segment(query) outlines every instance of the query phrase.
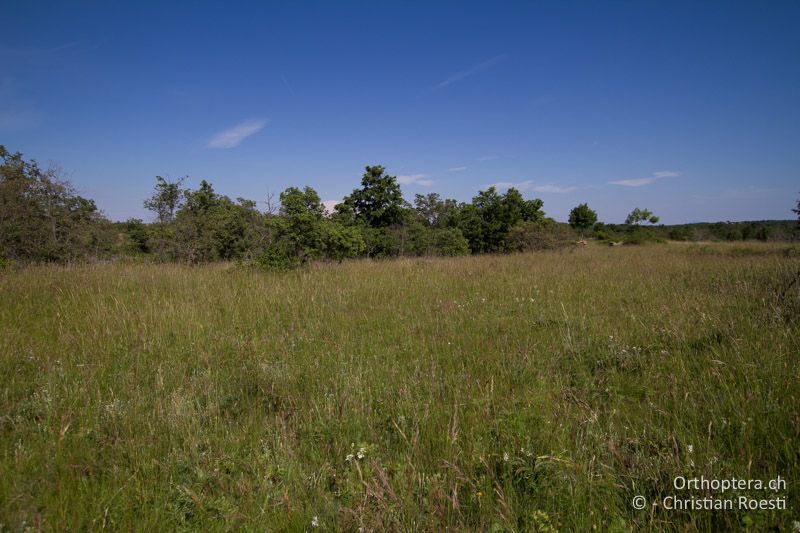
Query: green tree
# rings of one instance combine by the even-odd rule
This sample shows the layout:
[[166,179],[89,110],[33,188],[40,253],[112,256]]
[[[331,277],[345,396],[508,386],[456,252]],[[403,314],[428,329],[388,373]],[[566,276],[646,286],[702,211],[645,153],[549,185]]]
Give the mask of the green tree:
[[152,247],[165,259],[176,259],[193,263],[247,258],[257,255],[265,248],[268,231],[263,222],[263,215],[257,210],[253,201],[240,198],[235,201],[214,191],[212,184],[203,179],[197,191],[187,190],[183,192],[184,202],[176,213],[174,222],[168,225],[160,225],[157,229]]
[[322,256],[324,252],[324,238],[323,227],[325,210],[319,196],[313,188],[307,186],[302,190],[295,187],[290,187],[280,194],[281,207],[280,213],[284,220],[281,237],[288,242],[291,253],[303,263],[310,259]]
[[595,211],[590,208],[585,202],[572,209],[569,215],[569,225],[574,229],[581,232],[581,238],[583,238],[583,233],[597,222],[597,215]]
[[150,250],[148,244],[148,231],[147,227],[142,220],[134,218],[130,218],[122,223],[115,224],[122,230],[121,236],[118,240],[118,248],[127,253],[148,253]]
[[215,253],[219,258],[225,260],[244,259],[251,258],[256,255],[264,248],[266,231],[263,225],[263,215],[257,210],[255,201],[239,198],[235,202],[226,196],[221,196],[211,212],[211,224]]
[[26,161],[19,152],[13,154],[0,144],[0,256],[12,259],[40,261],[66,261],[109,253],[113,245],[113,229],[97,208],[93,200],[79,196],[69,182],[60,178],[55,169],[42,170],[34,160]]
[[512,227],[521,221],[540,221],[544,219],[544,212],[542,211],[543,203],[542,199],[525,200],[520,192],[513,187],[508,189],[502,200],[503,218],[505,223]]
[[637,225],[643,222],[648,222],[652,224],[658,223],[659,217],[654,215],[653,213],[646,209],[643,210],[637,207],[630,213],[626,219],[625,223],[628,225]]
[[524,221],[539,221],[544,218],[543,201],[539,199],[525,200],[519,191],[512,187],[503,195],[499,194],[494,187],[490,187],[485,191],[479,191],[478,195],[474,197],[471,204],[462,205],[458,217],[458,226],[469,243],[470,249],[475,253],[494,253],[508,250],[506,239],[511,228]]
[[431,231],[435,255],[448,256],[457,256],[468,255],[470,251],[469,244],[459,228],[436,228]]
[[313,188],[306,186],[303,190],[293,187],[288,188],[280,194],[281,207],[279,212],[283,215],[291,217],[302,216],[310,217],[316,220],[321,219],[325,213],[325,209],[318,194]]
[[760,224],[762,225],[758,225],[755,231],[755,239],[765,242],[769,240],[773,232],[772,228],[766,225]]
[[798,226],[800,226],[800,199],[798,199],[797,202],[797,207],[794,209],[791,210],[797,215],[798,219]]
[[364,253],[366,246],[362,235],[355,226],[344,226],[336,222],[326,220],[323,224],[323,239],[325,254],[326,257],[340,262],[344,259],[356,257]]
[[367,166],[361,182],[361,188],[353,191],[351,195],[344,198],[343,202],[336,207],[336,211],[343,213],[352,212],[355,220],[374,228],[384,228],[401,224],[405,221],[406,213],[406,203],[403,198],[400,187],[395,176],[388,175],[383,166]]
[[194,214],[208,213],[218,202],[220,198],[214,190],[212,184],[205,180],[202,180],[199,187],[195,192],[188,189],[184,191],[183,195],[185,199],[185,210]]
[[281,208],[277,217],[267,217],[267,223],[273,235],[267,263],[277,265],[281,268],[301,265],[310,260],[326,258],[341,261],[346,258],[355,257],[363,253],[365,249],[364,239],[358,227],[343,225],[338,221],[326,218],[324,207],[317,192],[311,187],[300,188],[290,187],[280,194]]
[[177,210],[180,206],[183,192],[180,188],[181,184],[188,178],[185,176],[175,181],[171,182],[160,176],[156,176],[156,183],[154,192],[152,196],[144,201],[144,207],[149,210],[155,213],[159,223],[165,224],[173,221]]
[[430,193],[427,195],[416,194],[414,202],[414,210],[421,221],[429,227],[446,227],[454,224],[458,209],[458,204],[455,200],[449,199],[441,199],[438,193]]

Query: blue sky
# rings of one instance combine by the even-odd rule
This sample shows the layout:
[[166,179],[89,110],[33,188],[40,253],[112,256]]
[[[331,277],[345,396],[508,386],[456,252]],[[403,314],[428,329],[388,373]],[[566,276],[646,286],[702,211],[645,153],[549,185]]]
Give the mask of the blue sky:
[[405,197],[431,192],[465,201],[490,185],[518,187],[526,197],[542,197],[547,215],[564,221],[571,207],[587,201],[605,222],[621,222],[633,207],[651,208],[665,223],[792,218],[800,185],[800,2],[272,2],[76,3],[25,1],[6,4],[0,44],[0,144],[45,164],[53,163],[112,219],[151,218],[141,204],[151,192],[155,176],[190,176],[190,187],[207,178],[223,194],[260,200],[291,185],[314,187],[324,200],[338,200],[358,185],[365,164],[382,164],[402,181]]

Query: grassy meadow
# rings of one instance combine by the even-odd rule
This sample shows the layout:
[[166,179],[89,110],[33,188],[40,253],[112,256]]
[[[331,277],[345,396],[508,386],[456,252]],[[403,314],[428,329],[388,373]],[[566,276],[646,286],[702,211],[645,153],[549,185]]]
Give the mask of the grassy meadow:
[[[778,244],[670,244],[636,247],[588,247],[561,252],[495,256],[330,263],[285,273],[266,273],[236,264],[192,266],[123,263],[7,269],[0,274],[0,530],[133,530],[554,531],[683,531],[749,528],[790,530],[800,517],[800,285],[800,249]],[[787,511],[669,511],[659,504],[677,477],[786,479]],[[630,501],[639,494],[648,500],[645,510],[635,510]],[[749,490],[748,497],[769,497],[768,491]],[[705,491],[682,491],[684,496],[704,497]]]

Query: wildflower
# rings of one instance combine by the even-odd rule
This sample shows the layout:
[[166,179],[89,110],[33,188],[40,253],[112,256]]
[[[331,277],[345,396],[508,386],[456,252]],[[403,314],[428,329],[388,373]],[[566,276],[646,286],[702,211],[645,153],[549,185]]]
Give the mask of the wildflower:
[[319,525],[318,517],[317,516],[313,516],[311,521],[311,525],[313,528],[317,528]]
[[504,452],[503,455],[503,460],[504,462],[508,462],[509,458],[509,454],[506,452]]
[[476,495],[477,498],[481,498],[483,494],[482,493],[481,491],[477,491],[475,495]]
[[347,454],[345,458],[345,461],[349,463],[350,462],[354,459],[354,455],[352,454]]
[[691,444],[687,446],[687,450],[689,454],[693,453],[693,444],[692,446]]
[[360,447],[356,455],[359,460],[365,459],[367,451],[365,447]]

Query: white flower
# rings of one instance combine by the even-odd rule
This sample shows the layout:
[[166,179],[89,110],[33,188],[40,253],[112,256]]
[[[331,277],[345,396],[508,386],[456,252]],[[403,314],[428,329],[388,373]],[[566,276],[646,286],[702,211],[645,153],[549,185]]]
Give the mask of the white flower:
[[503,457],[503,461],[508,462],[509,458],[509,454],[506,452],[504,452]]
[[367,451],[365,447],[360,447],[356,455],[358,456],[356,457],[360,460],[364,459],[366,456]]
[[347,454],[346,458],[345,456],[345,461],[347,462],[351,462],[353,460],[354,456],[353,454]]
[[691,444],[687,446],[687,450],[689,454],[692,454],[693,452],[693,444],[692,446]]
[[319,525],[318,517],[317,516],[313,516],[311,521],[311,525],[313,528],[317,528]]

